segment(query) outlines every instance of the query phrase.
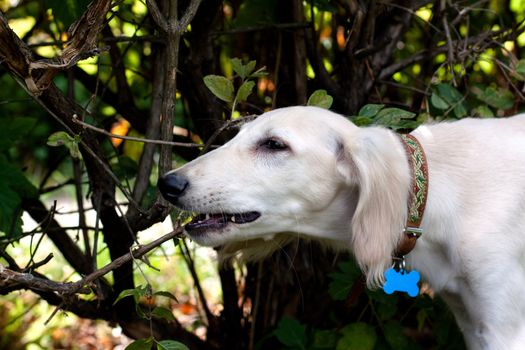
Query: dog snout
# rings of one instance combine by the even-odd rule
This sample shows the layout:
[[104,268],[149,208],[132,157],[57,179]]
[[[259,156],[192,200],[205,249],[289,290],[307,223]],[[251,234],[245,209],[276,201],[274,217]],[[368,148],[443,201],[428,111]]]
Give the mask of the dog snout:
[[159,178],[157,185],[161,193],[165,199],[173,203],[173,204],[177,204],[177,200],[181,197],[189,186],[189,182],[187,178],[183,176],[176,173],[169,173]]

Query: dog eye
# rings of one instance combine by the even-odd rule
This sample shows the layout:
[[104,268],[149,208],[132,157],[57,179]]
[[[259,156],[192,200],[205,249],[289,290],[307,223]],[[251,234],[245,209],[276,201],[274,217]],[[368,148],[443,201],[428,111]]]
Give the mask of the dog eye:
[[284,142],[278,139],[274,138],[269,138],[260,143],[260,147],[261,147],[267,150],[276,151],[288,150],[288,145]]

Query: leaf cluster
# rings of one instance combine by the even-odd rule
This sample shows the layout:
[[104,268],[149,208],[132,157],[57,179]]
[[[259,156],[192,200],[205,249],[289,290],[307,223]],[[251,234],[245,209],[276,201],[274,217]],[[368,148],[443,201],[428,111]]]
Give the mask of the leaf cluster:
[[[412,349],[416,350],[424,348],[406,333],[405,329],[412,328],[418,332],[432,332],[437,344],[437,349],[463,349],[464,346],[459,332],[455,327],[455,323],[452,314],[442,312],[443,302],[425,295],[412,299],[402,294],[387,295],[381,291],[367,291],[360,296],[361,302],[357,305],[359,317],[355,321],[349,322],[336,322],[333,328],[318,328],[306,325],[295,319],[285,317],[280,320],[276,328],[271,334],[281,344],[287,349],[330,350],[345,350],[349,349],[368,350]],[[356,283],[364,283],[360,280],[361,274],[354,260],[349,260],[338,263],[338,270],[329,274],[331,280],[329,290],[331,297],[335,300],[344,301]],[[331,314],[330,319],[337,320],[337,315]]]
[[[115,300],[114,304],[127,297],[133,297],[135,304],[135,309],[138,315],[145,320],[160,319],[171,322],[176,320],[171,310],[165,307],[156,306],[156,297],[164,297],[177,302],[177,298],[171,293],[166,291],[155,291],[154,293],[150,284],[143,286],[137,286],[136,288],[123,290]],[[152,335],[149,337],[135,340],[125,348],[128,350],[151,350],[154,345],[157,350],[190,350],[187,346],[180,342],[172,340],[158,340]]]
[[245,64],[238,58],[231,58],[230,62],[235,73],[240,80],[240,85],[236,92],[233,81],[224,76],[216,75],[208,75],[203,78],[205,86],[218,98],[228,104],[232,112],[232,117],[238,103],[245,102],[252,93],[256,84],[254,79],[267,75],[264,67],[255,70],[256,65],[256,61],[252,60]]

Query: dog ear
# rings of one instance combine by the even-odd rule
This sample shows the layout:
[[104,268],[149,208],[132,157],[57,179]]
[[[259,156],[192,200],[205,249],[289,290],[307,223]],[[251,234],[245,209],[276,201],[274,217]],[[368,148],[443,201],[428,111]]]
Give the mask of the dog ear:
[[338,168],[345,178],[348,185],[357,187],[358,194],[358,200],[351,224],[352,229],[351,242],[353,252],[357,261],[365,273],[368,287],[379,287],[384,281],[384,272],[392,263],[392,255],[402,235],[407,216],[407,202],[410,189],[410,170],[401,144],[394,133],[382,128],[372,127],[360,129],[352,140],[344,144],[344,150],[338,160]]

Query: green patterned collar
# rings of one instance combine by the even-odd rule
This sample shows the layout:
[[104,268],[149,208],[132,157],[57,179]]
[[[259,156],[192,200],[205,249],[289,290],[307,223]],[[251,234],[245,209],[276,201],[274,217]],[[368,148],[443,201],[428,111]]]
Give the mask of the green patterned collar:
[[429,183],[429,177],[427,160],[423,149],[420,143],[413,135],[403,133],[400,137],[408,158],[409,165],[411,169],[412,179],[412,184],[411,197],[408,204],[408,216],[403,238],[396,250],[395,257],[402,257],[410,252],[415,246],[417,240],[423,232],[420,226],[423,216],[427,199]]

